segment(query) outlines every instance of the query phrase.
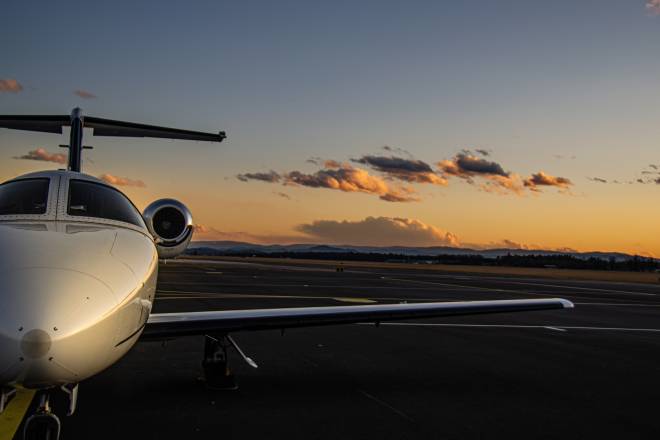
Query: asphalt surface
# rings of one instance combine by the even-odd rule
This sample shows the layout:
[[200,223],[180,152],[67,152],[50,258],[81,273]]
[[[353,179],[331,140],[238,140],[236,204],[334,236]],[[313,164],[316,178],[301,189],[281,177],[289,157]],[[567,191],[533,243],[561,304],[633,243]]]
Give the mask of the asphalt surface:
[[238,376],[240,389],[232,392],[211,392],[198,382],[203,345],[203,337],[180,338],[166,344],[142,342],[112,368],[81,384],[78,413],[63,420],[63,439],[171,438],[258,439],[270,438],[305,439],[395,439],[418,438],[459,439],[520,438],[552,439],[617,438],[657,438],[660,433],[660,285],[545,280],[534,278],[475,276],[416,270],[354,269],[339,273],[328,267],[199,262],[162,265],[155,312],[362,304],[375,303],[563,297],[574,302],[576,309],[426,320],[388,325],[357,325],[259,332],[233,334],[245,352],[260,365],[255,371],[234,354],[231,367]]

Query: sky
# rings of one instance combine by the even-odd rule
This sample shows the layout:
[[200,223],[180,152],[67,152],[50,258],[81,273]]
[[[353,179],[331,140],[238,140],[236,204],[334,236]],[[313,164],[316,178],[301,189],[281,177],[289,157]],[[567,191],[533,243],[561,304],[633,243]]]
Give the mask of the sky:
[[[211,132],[225,130],[229,138],[221,144],[167,140],[93,137],[87,132],[84,171],[117,186],[141,208],[157,198],[174,197],[191,207],[197,226],[196,239],[247,241],[261,243],[321,243],[379,245],[498,247],[617,251],[660,257],[660,87],[660,0],[450,1],[250,1],[30,2],[6,0],[0,15],[0,114],[66,114],[79,105],[87,115]],[[0,129],[0,181],[32,171],[63,168],[67,131],[62,136]]]

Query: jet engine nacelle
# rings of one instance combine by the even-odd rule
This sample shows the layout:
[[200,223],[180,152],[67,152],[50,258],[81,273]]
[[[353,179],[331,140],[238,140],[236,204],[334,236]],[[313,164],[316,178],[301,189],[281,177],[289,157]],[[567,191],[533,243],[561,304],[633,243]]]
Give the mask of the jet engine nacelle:
[[182,203],[173,199],[161,199],[152,203],[146,207],[143,213],[143,217],[150,232],[156,241],[159,258],[163,259],[172,258],[184,252],[192,238],[193,230],[193,221],[191,211]]

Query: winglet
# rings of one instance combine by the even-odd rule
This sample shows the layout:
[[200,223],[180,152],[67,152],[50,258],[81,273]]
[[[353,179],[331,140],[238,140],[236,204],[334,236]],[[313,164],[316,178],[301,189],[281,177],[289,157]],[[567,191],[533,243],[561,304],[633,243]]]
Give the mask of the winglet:
[[565,309],[570,309],[574,308],[574,304],[570,301],[562,298],[556,298],[556,300],[560,302]]

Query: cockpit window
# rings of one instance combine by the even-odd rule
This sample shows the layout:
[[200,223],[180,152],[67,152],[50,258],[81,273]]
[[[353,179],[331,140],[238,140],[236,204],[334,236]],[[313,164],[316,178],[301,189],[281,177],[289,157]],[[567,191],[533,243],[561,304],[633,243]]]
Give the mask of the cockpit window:
[[40,178],[36,179],[26,179],[13,181],[0,185],[0,215],[42,215],[46,213],[47,207],[49,184],[49,178]]
[[128,199],[119,191],[111,187],[102,184],[80,180],[69,180],[69,194],[67,210],[69,216],[74,216],[91,217],[107,219],[129,223],[141,227],[145,227],[141,215]]

